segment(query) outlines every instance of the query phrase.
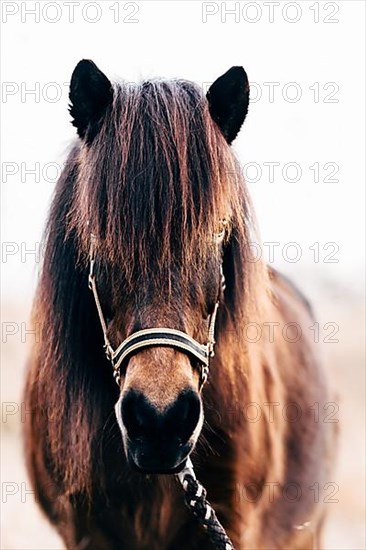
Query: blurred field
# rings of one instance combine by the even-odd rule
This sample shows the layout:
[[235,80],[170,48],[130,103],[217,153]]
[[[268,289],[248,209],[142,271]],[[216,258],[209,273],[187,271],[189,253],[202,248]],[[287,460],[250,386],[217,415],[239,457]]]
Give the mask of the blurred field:
[[[334,475],[330,481],[338,484],[340,491],[334,496],[340,502],[327,504],[329,511],[324,548],[328,550],[364,550],[366,546],[364,526],[365,466],[365,419],[364,398],[365,384],[364,361],[364,314],[362,293],[353,286],[330,281],[325,272],[322,277],[310,269],[297,270],[289,274],[305,292],[313,304],[320,324],[332,322],[339,324],[338,343],[321,344],[329,379],[339,398],[339,416],[341,430],[339,454],[335,461]],[[1,550],[57,550],[63,547],[58,537],[38,511],[24,471],[20,433],[21,427],[20,397],[23,380],[23,368],[27,348],[18,334],[11,337],[2,346],[2,399],[3,405],[1,473],[2,479]],[[2,320],[21,323],[27,319],[30,302],[21,302],[21,296],[19,302],[3,303]]]

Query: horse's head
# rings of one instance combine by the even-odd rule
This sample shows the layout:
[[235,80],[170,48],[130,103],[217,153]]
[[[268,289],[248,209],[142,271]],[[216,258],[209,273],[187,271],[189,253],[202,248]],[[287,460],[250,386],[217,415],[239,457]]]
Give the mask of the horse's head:
[[[245,70],[235,66],[213,84],[205,97],[197,86],[185,81],[150,81],[135,85],[120,84],[114,87],[91,61],[81,61],[72,75],[70,94],[71,113],[81,141],[77,182],[70,217],[79,237],[82,256],[88,257],[93,233],[92,261],[93,269],[91,284],[100,318],[108,350],[117,367],[120,390],[116,411],[126,453],[130,463],[144,472],[173,472],[180,469],[196,442],[203,423],[201,387],[205,370],[203,354],[208,350],[202,346],[211,340],[216,302],[223,301],[221,268],[226,240],[231,231],[233,237],[242,217],[243,204],[237,167],[228,145],[236,136],[246,116],[249,98],[249,89]],[[139,332],[147,329],[161,329],[162,334]]]

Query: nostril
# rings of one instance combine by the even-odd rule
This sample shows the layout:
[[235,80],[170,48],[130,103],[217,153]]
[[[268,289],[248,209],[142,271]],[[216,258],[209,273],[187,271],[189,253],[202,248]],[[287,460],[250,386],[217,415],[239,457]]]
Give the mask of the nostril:
[[180,394],[176,401],[166,413],[166,425],[167,431],[177,436],[182,444],[186,443],[192,435],[199,421],[201,410],[201,402],[198,394],[192,390],[186,390]]
[[154,428],[156,424],[156,413],[154,408],[152,407],[143,394],[134,390],[129,390],[123,398],[121,408],[122,421],[128,433],[129,437],[135,438],[150,433]]

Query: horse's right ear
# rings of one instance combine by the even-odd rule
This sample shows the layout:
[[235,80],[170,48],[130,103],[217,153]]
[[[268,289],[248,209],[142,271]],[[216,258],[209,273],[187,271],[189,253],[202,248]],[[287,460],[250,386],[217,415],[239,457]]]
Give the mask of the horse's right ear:
[[72,123],[77,129],[78,135],[82,138],[86,137],[87,141],[91,142],[99,130],[101,121],[108,106],[112,103],[113,97],[113,89],[109,80],[98,68],[91,60],[83,60],[78,63],[73,72],[70,85],[69,98],[71,102],[69,112],[73,118]]

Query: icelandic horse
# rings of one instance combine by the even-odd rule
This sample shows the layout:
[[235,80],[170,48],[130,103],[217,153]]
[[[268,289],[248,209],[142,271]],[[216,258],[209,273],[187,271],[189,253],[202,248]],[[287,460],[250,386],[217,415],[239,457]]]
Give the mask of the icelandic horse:
[[231,146],[248,112],[249,84],[243,67],[233,67],[213,83],[205,96],[199,86],[185,80],[150,80],[135,84],[112,84],[93,62],[84,59],[75,67],[70,84],[70,112],[78,134],[56,187],[46,229],[44,259],[32,315],[41,328],[41,338],[35,343],[29,359],[24,403],[32,412],[25,421],[25,445],[27,468],[40,506],[59,533],[67,549],[110,550],[172,550],[213,548],[184,504],[182,490],[175,476],[190,455],[198,477],[207,489],[209,499],[236,549],[318,549],[325,511],[324,504],[314,500],[314,483],[321,488],[328,480],[333,438],[330,425],[314,417],[314,403],[321,407],[330,399],[316,346],[308,329],[314,322],[310,306],[291,283],[261,260],[255,261],[252,244],[257,238],[253,211],[240,167]]

